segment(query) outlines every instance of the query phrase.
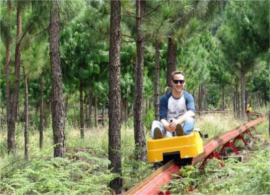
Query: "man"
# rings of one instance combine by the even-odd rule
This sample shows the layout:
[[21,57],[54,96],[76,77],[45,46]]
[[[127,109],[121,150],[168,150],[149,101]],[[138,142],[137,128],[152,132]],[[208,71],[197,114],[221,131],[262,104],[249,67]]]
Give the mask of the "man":
[[153,121],[151,129],[151,135],[153,139],[159,139],[164,137],[168,137],[177,136],[187,135],[191,133],[194,127],[195,121],[194,119],[195,115],[195,109],[194,100],[191,94],[183,90],[185,85],[185,77],[183,72],[178,71],[174,71],[171,76],[172,91],[164,95],[160,99],[160,109],[159,113],[160,117],[160,121]]

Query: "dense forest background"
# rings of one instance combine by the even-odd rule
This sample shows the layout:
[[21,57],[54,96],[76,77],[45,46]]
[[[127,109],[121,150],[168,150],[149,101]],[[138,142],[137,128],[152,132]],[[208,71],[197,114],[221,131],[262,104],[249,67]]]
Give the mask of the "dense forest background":
[[[131,119],[133,124],[135,148],[134,153],[137,160],[146,161],[146,147],[145,132],[150,126],[152,120],[158,119],[159,99],[165,92],[165,88],[170,85],[170,73],[176,69],[185,72],[186,84],[185,89],[194,96],[197,110],[221,110],[232,111],[235,117],[244,120],[247,103],[255,110],[263,107],[265,111],[269,106],[270,93],[269,64],[269,1],[216,1],[212,0],[174,1],[159,0],[153,1],[86,1],[82,0],[72,1],[57,0],[53,1],[26,1],[4,0],[0,2],[1,8],[0,19],[1,24],[0,63],[1,108],[0,123],[1,132],[7,132],[1,142],[1,156],[18,154],[16,147],[19,134],[24,135],[24,157],[29,160],[29,135],[35,131],[39,133],[39,148],[43,149],[44,129],[51,129],[54,148],[54,157],[66,157],[65,127],[70,126],[80,129],[80,139],[84,139],[86,131],[108,126],[109,143],[108,159],[112,162],[107,166],[114,172],[121,175],[121,152],[121,124],[125,124]],[[122,184],[122,177],[117,177],[110,182],[110,187],[117,191]]]

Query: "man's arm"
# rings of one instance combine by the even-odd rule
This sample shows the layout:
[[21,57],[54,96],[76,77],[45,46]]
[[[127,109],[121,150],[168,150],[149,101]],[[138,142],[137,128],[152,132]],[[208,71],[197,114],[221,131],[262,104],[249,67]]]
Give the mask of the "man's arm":
[[165,130],[169,131],[174,132],[175,127],[174,129],[170,127],[170,123],[165,119],[161,119],[161,122],[165,129]]
[[188,111],[183,115],[176,120],[174,121],[178,124],[181,124],[185,122],[187,118],[193,117],[194,118],[195,117],[195,113],[192,111],[190,110]]
[[164,127],[165,129],[169,131],[170,130],[169,127],[169,122],[167,120],[168,104],[168,97],[165,95],[160,98],[160,103],[159,107],[160,105],[159,109],[160,121]]
[[159,107],[159,114],[160,120],[164,119],[167,120],[168,104],[168,100],[165,95],[160,98]]

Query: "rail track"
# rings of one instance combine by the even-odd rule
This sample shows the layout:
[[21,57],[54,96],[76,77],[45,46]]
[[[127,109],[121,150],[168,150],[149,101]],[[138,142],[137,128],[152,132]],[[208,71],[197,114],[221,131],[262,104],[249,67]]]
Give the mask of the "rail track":
[[[208,160],[214,158],[221,159],[220,156],[227,147],[232,148],[235,154],[239,154],[234,144],[236,141],[241,139],[246,146],[247,144],[243,135],[243,134],[247,133],[248,135],[252,137],[252,131],[256,132],[254,127],[264,121],[261,114],[259,113],[256,115],[257,119],[251,121],[246,123],[239,127],[237,127],[226,132],[209,140],[204,143],[204,152],[199,155],[192,160],[192,165],[195,165],[202,161],[201,166],[200,164],[199,169],[203,168]],[[170,180],[174,179],[173,175],[179,175],[179,171],[181,168],[181,166],[177,165],[172,161],[171,161],[166,164],[158,169],[150,175],[135,186],[123,194],[129,195],[133,195],[164,194],[160,190],[163,185],[168,184]],[[220,147],[222,147],[219,152],[215,151]],[[225,166],[221,161],[220,164],[221,166]]]

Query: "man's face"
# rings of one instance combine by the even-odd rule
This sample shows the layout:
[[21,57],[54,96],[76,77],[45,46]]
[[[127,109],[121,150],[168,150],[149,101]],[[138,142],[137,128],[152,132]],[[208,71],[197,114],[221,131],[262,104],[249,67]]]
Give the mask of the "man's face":
[[176,74],[175,76],[174,74],[174,78],[171,82],[172,85],[174,90],[177,92],[180,92],[178,93],[182,92],[183,89],[185,85],[185,80],[183,75],[181,74]]

